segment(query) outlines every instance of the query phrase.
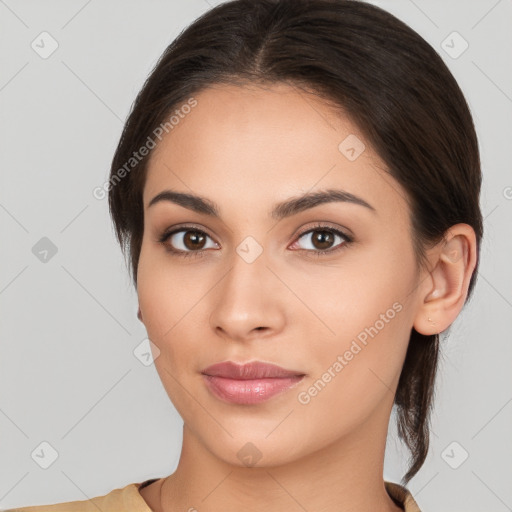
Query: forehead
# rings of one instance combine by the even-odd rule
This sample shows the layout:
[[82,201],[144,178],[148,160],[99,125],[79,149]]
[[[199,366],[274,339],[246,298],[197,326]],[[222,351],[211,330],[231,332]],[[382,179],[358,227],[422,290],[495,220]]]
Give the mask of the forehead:
[[262,205],[319,188],[341,188],[366,199],[378,209],[385,207],[397,210],[405,208],[405,194],[399,185],[385,170],[384,164],[370,146],[356,125],[345,116],[335,111],[319,97],[283,83],[264,87],[255,86],[215,85],[193,96],[198,103],[175,124],[157,145],[149,163],[144,192],[144,206],[165,187],[210,197],[220,204],[232,202],[235,196],[241,200],[240,206]]

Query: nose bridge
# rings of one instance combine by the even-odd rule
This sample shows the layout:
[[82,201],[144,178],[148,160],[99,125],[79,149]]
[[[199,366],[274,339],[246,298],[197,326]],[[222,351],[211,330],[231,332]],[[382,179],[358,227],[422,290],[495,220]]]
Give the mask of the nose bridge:
[[239,299],[244,301],[248,299],[257,300],[258,295],[267,295],[269,291],[265,289],[268,284],[268,279],[271,274],[267,267],[268,263],[268,255],[261,244],[252,236],[248,236],[236,246],[230,259],[230,271],[226,277],[225,288],[225,293],[229,294],[233,300]]
[[268,249],[264,248],[265,240],[265,236],[263,232],[258,231],[259,235],[251,234],[246,222],[243,228],[239,228],[231,234],[233,245],[230,244],[229,253],[225,255],[229,271],[224,280],[229,282],[229,287],[235,285],[234,293],[239,285],[246,280],[250,283],[255,278],[259,275],[260,279],[264,273],[269,272],[266,266],[268,263]]
[[262,245],[257,242],[254,237],[246,237],[234,250],[229,260],[229,270],[219,284],[213,303],[213,310],[210,316],[210,322],[213,329],[220,327],[228,337],[235,339],[241,339],[246,336],[254,329],[260,327],[270,328],[274,330],[278,328],[284,316],[278,293],[276,293],[276,278],[266,266],[270,264],[267,254]]

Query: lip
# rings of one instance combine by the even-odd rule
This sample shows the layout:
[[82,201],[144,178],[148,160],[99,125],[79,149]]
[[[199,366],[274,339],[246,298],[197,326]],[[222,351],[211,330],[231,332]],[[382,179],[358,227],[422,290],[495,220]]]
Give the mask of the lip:
[[241,364],[230,361],[210,365],[202,371],[203,379],[211,392],[218,398],[226,402],[241,404],[256,404],[267,400],[276,395],[289,389],[297,384],[304,378],[305,374],[298,371],[284,369],[278,365],[257,361]]
[[226,361],[209,366],[201,372],[206,375],[241,380],[276,378],[284,378],[304,375],[303,372],[285,369],[277,365],[269,363],[265,363],[260,361],[254,361],[242,364],[231,361]]

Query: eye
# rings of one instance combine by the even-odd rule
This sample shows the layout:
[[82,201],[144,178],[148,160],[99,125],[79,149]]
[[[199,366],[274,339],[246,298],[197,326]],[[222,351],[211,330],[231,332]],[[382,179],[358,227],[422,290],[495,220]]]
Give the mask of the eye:
[[[323,224],[319,224],[303,232],[299,235],[298,240],[303,238],[307,239],[306,235],[308,235],[311,241],[305,245],[309,247],[302,247],[301,249],[316,256],[319,256],[335,252],[341,249],[346,245],[352,242],[352,238],[338,229]],[[336,238],[342,242],[332,247],[335,242]]]
[[[168,252],[180,257],[201,257],[205,255],[207,249],[216,249],[220,247],[206,232],[193,226],[180,226],[168,231],[166,231],[160,235],[157,241],[163,245]],[[309,247],[299,247],[299,249],[310,255],[319,256],[334,253],[353,241],[352,237],[344,233],[338,229],[324,224],[318,224],[302,232],[292,246],[297,244],[302,238],[307,239],[306,235],[313,235],[310,239]],[[208,239],[213,241],[208,248],[207,244]],[[338,244],[332,247],[338,238]]]
[[195,257],[204,255],[205,250],[209,248],[218,248],[218,246],[215,242],[209,247],[205,245],[206,240],[211,237],[203,231],[192,226],[183,227],[183,226],[170,231],[166,231],[160,236],[158,240],[166,249],[166,250],[179,256],[187,257],[191,256]]

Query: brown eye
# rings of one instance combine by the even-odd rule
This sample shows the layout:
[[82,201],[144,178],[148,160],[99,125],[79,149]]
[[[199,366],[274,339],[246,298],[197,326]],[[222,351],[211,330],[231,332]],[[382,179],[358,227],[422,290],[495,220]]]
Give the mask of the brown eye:
[[318,249],[322,250],[329,249],[336,238],[332,232],[327,231],[316,230],[312,232],[312,244]]
[[165,233],[159,238],[159,242],[162,243],[169,252],[185,256],[202,254],[205,249],[218,247],[216,243],[212,241],[211,245],[207,246],[208,239],[212,238],[204,232],[200,230],[189,228],[180,228],[168,233]]
[[185,234],[183,237],[183,243],[185,247],[191,250],[198,249],[202,249],[206,240],[206,236],[202,233],[198,231],[189,231],[191,230],[185,232]]
[[310,239],[310,243],[305,246],[299,248],[314,255],[322,255],[334,252],[342,248],[349,243],[352,242],[352,238],[337,229],[326,226],[317,226],[304,232],[298,237],[297,241],[294,245],[299,243],[301,239]]

